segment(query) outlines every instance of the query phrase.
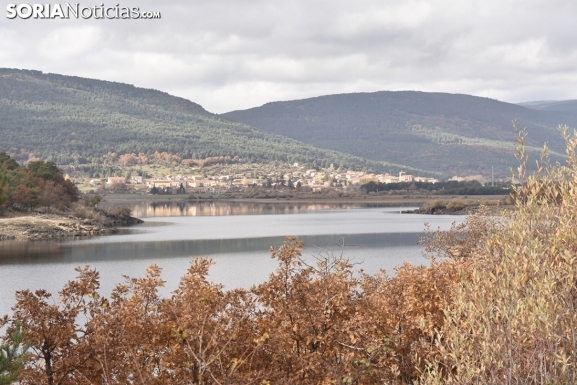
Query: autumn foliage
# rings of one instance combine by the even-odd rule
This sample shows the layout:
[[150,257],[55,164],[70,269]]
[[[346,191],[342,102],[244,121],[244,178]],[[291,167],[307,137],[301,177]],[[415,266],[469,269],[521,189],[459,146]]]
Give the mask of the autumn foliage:
[[194,259],[176,291],[164,298],[157,293],[164,284],[159,266],[150,266],[144,278],[128,278],[116,287],[108,299],[99,296],[99,273],[87,267],[78,268],[78,278],[65,286],[55,302],[46,291],[18,291],[14,312],[5,322],[21,324],[32,347],[21,373],[21,384],[427,384],[564,384],[577,382],[577,161],[577,139],[563,131],[567,142],[568,166],[548,166],[544,157],[535,175],[525,176],[524,132],[520,132],[518,146],[519,176],[524,185],[514,190],[517,209],[497,217],[486,215],[482,210],[446,232],[433,230],[424,242],[430,261],[428,267],[405,264],[397,268],[393,277],[381,272],[373,275],[365,274],[341,255],[323,254],[312,264],[301,258],[304,244],[291,237],[271,252],[279,267],[265,282],[250,289],[228,290],[207,280],[211,260]]
[[548,166],[545,148],[536,173],[526,176],[527,158],[523,144],[526,131],[519,131],[517,155],[520,161],[517,178],[524,183],[514,191],[517,209],[506,218],[488,227],[477,248],[471,254],[471,267],[462,276],[461,284],[447,311],[444,326],[438,331],[437,356],[430,361],[422,379],[422,384],[573,384],[577,382],[577,235],[577,136],[570,136],[566,128],[561,128],[567,144],[567,165]]
[[17,207],[21,209],[29,209],[35,207],[47,207],[64,208],[79,200],[79,191],[71,181],[65,179],[60,170],[53,162],[45,162],[40,160],[30,161],[26,167],[19,166],[17,162],[10,158],[6,153],[0,152],[0,211],[6,207]]
[[280,265],[267,281],[250,289],[225,290],[221,285],[210,283],[206,278],[212,262],[206,259],[194,259],[176,291],[166,298],[159,296],[158,289],[164,285],[159,266],[150,266],[145,278],[128,278],[114,289],[109,298],[99,296],[99,273],[87,267],[78,269],[78,278],[64,286],[56,303],[46,291],[22,291],[17,293],[15,311],[10,320],[21,323],[32,345],[31,354],[22,371],[21,384],[127,384],[227,384],[299,383],[303,384],[344,383],[380,384],[384,382],[405,383],[417,378],[419,362],[430,355],[436,331],[443,324],[443,309],[455,285],[452,276],[446,272],[447,261],[432,261],[431,268],[402,265],[393,279],[382,273],[374,275],[353,274],[353,266],[345,259],[328,254],[310,266],[300,259],[303,243],[289,237],[283,246],[271,252]]

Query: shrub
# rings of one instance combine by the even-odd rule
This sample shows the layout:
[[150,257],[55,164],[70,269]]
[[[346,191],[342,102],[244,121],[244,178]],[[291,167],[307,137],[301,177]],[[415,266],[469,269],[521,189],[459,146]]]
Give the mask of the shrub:
[[12,322],[21,322],[31,343],[31,354],[22,371],[21,383],[85,383],[131,383],[131,378],[139,378],[142,383],[243,384],[282,383],[316,384],[325,383],[351,383],[374,384],[415,381],[426,357],[430,359],[435,340],[434,331],[442,326],[444,310],[452,295],[459,266],[452,261],[432,261],[431,267],[404,265],[397,269],[397,278],[383,274],[354,276],[351,263],[340,256],[328,254],[309,265],[300,259],[304,244],[288,237],[284,245],[272,252],[280,267],[268,280],[249,291],[240,289],[224,291],[222,286],[207,282],[210,260],[195,259],[174,292],[167,299],[160,296],[157,290],[164,285],[158,266],[150,266],[144,278],[130,279],[113,290],[110,299],[99,297],[99,273],[86,267],[78,269],[79,279],[66,283],[55,305],[47,291],[19,291]]
[[83,205],[74,202],[71,206],[71,214],[76,217],[82,219],[88,219],[98,224],[103,225],[105,224],[107,220],[105,216],[100,212],[91,207],[87,207]]
[[523,144],[526,131],[519,131],[517,155],[520,160],[519,179],[524,182],[522,187],[514,190],[517,208],[507,219],[491,225],[486,231],[473,240],[480,246],[472,250],[471,268],[461,274],[461,283],[451,306],[447,307],[444,325],[437,334],[438,355],[430,361],[422,379],[422,384],[538,384],[565,384],[577,382],[577,286],[577,209],[577,177],[576,136],[569,137],[566,128],[562,130],[567,144],[568,164],[564,166],[545,167],[545,156],[536,173],[528,177],[525,174],[526,157]]
[[426,202],[421,208],[421,210],[425,212],[432,212],[441,209],[445,209],[446,207],[446,202],[442,200],[438,199],[437,199]]
[[477,202],[464,200],[465,199],[453,199],[455,200],[450,200],[447,204],[446,209],[452,211],[459,211],[471,206],[476,205],[477,205]]
[[480,202],[481,205],[486,206],[497,206],[501,204],[501,200],[493,200],[485,199]]
[[129,207],[125,205],[121,205],[114,208],[110,211],[110,214],[115,217],[123,219],[126,219],[130,217],[132,213],[132,209]]

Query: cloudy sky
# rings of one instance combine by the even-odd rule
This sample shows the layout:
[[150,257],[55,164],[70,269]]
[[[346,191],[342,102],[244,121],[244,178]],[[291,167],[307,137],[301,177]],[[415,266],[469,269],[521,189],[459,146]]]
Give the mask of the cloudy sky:
[[[161,1],[124,0],[119,6],[139,7],[141,11],[158,11],[162,15],[160,20],[8,19],[5,2],[0,20],[0,67],[22,68],[129,83],[137,86],[157,89],[192,100],[210,111],[218,113],[261,105],[270,101],[296,99],[328,94],[385,90],[415,90],[472,94],[512,102],[577,99],[577,0],[571,0],[372,0],[289,0],[197,0]],[[79,4],[85,6],[99,5],[101,1]]]

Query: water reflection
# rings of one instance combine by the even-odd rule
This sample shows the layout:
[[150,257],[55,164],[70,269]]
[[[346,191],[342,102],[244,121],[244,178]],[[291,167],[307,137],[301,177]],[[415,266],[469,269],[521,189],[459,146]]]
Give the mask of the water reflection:
[[[314,212],[324,210],[349,209],[367,207],[385,207],[391,205],[376,203],[371,204],[343,203],[301,203],[293,201],[289,202],[281,202],[277,201],[269,202],[229,202],[209,201],[205,202],[189,201],[114,201],[114,203],[106,202],[102,205],[103,208],[108,209],[122,204],[131,207],[133,211],[133,215],[139,218],[152,217],[191,216],[219,216],[242,215],[285,214],[292,214]],[[394,205],[398,206],[398,202]]]
[[65,250],[60,244],[53,241],[37,241],[33,242],[25,241],[2,241],[0,244],[0,263],[14,262],[20,260],[23,255],[27,261],[49,262],[63,258],[65,254]]
[[[160,260],[177,257],[198,257],[219,254],[240,253],[254,251],[266,251],[272,246],[280,246],[283,242],[285,237],[279,236],[267,237],[231,239],[213,239],[166,241],[111,243],[76,243],[36,242],[27,244],[25,253],[22,248],[22,242],[9,241],[4,244],[0,256],[0,264],[68,263],[73,262],[81,264],[96,261],[110,261],[144,259]],[[309,249],[337,249],[337,245],[344,242],[345,249],[409,246],[416,246],[420,238],[425,233],[386,233],[382,234],[350,234],[308,235],[296,237],[304,242]]]

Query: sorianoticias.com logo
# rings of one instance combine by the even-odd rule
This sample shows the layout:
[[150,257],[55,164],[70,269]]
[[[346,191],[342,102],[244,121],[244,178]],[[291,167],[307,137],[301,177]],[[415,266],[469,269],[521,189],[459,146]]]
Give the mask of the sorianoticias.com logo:
[[102,3],[95,6],[83,6],[78,3],[71,4],[67,3],[64,4],[7,4],[7,19],[21,18],[22,19],[69,19],[73,18],[80,19],[161,19],[161,12],[143,12],[137,7],[127,7],[121,6],[117,3],[113,6],[106,6]]

